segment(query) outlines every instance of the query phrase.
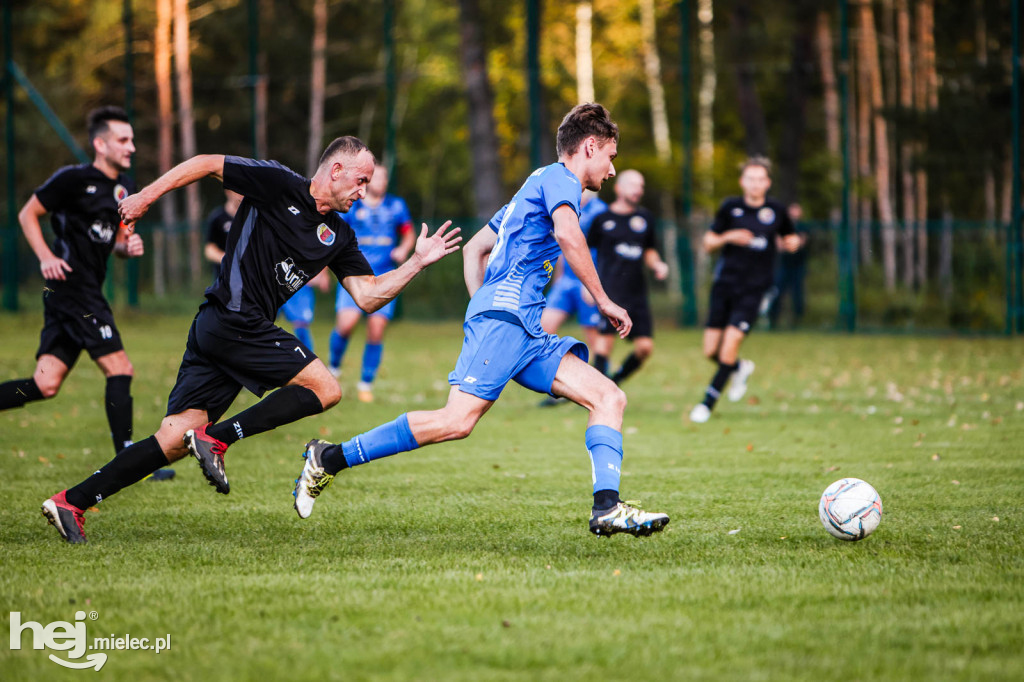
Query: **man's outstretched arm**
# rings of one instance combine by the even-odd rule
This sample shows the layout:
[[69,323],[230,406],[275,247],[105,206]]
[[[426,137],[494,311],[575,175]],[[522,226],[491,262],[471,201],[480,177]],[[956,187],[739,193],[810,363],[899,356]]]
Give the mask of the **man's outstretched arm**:
[[371,313],[381,308],[395,298],[416,275],[428,266],[436,262],[445,256],[458,250],[462,238],[459,234],[460,228],[446,232],[452,221],[446,221],[432,236],[427,236],[427,225],[423,224],[412,256],[397,268],[380,276],[368,275],[346,277],[340,282],[359,307],[366,312]]
[[213,176],[222,181],[225,155],[198,155],[179,164],[135,194],[124,199],[119,205],[119,210],[122,220],[127,224],[132,224],[145,215],[151,205],[166,193],[187,185],[207,176]]

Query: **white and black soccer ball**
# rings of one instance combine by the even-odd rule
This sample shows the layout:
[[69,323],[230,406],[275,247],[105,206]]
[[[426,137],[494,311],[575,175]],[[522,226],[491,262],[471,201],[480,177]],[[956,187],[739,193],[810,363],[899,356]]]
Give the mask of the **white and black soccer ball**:
[[819,504],[819,517],[826,530],[833,536],[842,540],[853,541],[863,539],[872,533],[880,523],[882,512],[882,502],[878,493],[870,484],[858,478],[844,478],[829,485],[821,496]]

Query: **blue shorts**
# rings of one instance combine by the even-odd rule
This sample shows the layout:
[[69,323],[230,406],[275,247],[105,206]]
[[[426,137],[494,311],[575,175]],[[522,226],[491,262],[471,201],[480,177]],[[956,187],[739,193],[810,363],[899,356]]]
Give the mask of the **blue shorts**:
[[[349,293],[339,284],[337,288],[336,303],[336,312],[340,312],[347,309],[353,309],[365,314],[359,307]],[[395,313],[397,297],[378,310],[369,314],[372,316],[382,316],[389,320],[393,319]]]
[[313,289],[305,285],[291,297],[280,309],[280,313],[293,325],[299,322],[309,324],[313,321],[315,297]]
[[569,352],[587,363],[589,352],[586,345],[574,338],[545,334],[538,338],[528,334],[524,328],[512,322],[478,315],[464,323],[464,343],[454,370],[449,374],[448,382],[463,392],[490,401],[496,400],[507,383],[512,380],[535,392],[549,394],[561,360]]
[[586,327],[597,326],[602,318],[596,306],[584,302],[584,287],[578,279],[561,276],[553,285],[547,296],[546,307],[561,311],[569,315],[576,314],[580,325]]

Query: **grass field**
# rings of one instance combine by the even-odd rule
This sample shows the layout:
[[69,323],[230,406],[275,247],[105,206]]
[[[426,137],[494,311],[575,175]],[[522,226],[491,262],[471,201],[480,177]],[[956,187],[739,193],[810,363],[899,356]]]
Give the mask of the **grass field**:
[[[139,483],[87,513],[88,546],[66,546],[39,515],[39,503],[104,464],[111,456],[98,370],[85,358],[54,401],[0,414],[0,617],[5,619],[0,671],[2,680],[85,679],[96,673],[61,669],[24,634],[22,650],[10,651],[6,611],[21,611],[22,621],[73,621],[76,610],[96,611],[87,636],[171,637],[170,651],[112,651],[99,676],[121,680],[789,680],[1019,680],[1024,678],[1024,345],[1013,340],[754,334],[746,355],[759,364],[746,401],[722,405],[708,424],[694,427],[683,416],[701,395],[712,368],[700,358],[698,332],[659,331],[655,358],[628,385],[623,496],[673,516],[667,531],[654,537],[597,539],[586,532],[591,475],[583,440],[586,413],[573,406],[537,410],[535,395],[512,385],[469,439],[385,460],[341,475],[304,523],[291,510],[291,483],[301,468],[300,447],[312,435],[341,440],[406,411],[441,405],[461,338],[457,321],[434,324],[398,323],[390,331],[375,405],[362,405],[350,397],[326,414],[236,444],[226,458],[233,492],[216,496],[192,460],[180,462],[173,483]],[[145,437],[157,426],[181,355],[189,319],[122,315],[120,325],[138,375],[134,384],[136,437]],[[830,481],[846,476],[865,478],[879,490],[886,509],[876,534],[857,544],[829,537],[817,519],[817,498]],[[3,316],[0,381],[30,374],[41,315]],[[346,360],[345,392],[352,396],[362,345],[355,341]],[[315,329],[322,349],[328,328]]]

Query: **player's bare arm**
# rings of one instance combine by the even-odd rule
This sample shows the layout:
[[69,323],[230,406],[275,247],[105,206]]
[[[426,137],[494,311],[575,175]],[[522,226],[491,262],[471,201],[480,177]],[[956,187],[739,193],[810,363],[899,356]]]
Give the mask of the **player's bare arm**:
[[220,247],[215,244],[209,242],[204,245],[204,257],[209,262],[218,265],[222,263],[225,253]]
[[118,230],[113,252],[117,256],[121,258],[134,258],[144,255],[144,243],[140,235],[135,232],[133,226],[126,226],[122,225]]
[[428,226],[423,224],[412,256],[404,263],[394,270],[379,276],[367,275],[346,277],[341,283],[361,309],[368,313],[378,310],[396,297],[415,276],[424,269],[447,255],[459,250],[462,239],[459,227],[447,232],[452,222],[447,220],[433,235],[428,236]]
[[410,224],[408,229],[402,232],[399,244],[392,250],[391,255],[392,261],[396,264],[400,264],[406,261],[415,244],[416,236],[415,231]]
[[122,220],[128,224],[132,224],[145,215],[151,205],[168,192],[185,186],[207,176],[213,176],[219,180],[223,180],[224,155],[198,155],[179,164],[137,193],[126,198],[119,204],[119,210]]
[[781,238],[782,244],[782,249],[790,253],[794,253],[802,248],[804,243],[804,238],[799,234],[790,234]]
[[486,225],[476,233],[465,246],[463,255],[464,263],[464,278],[469,295],[472,297],[484,282],[487,263],[491,252],[497,241],[497,233]]
[[657,280],[662,281],[666,279],[669,273],[669,267],[667,263],[662,260],[656,249],[649,248],[644,251],[644,260],[645,264],[652,272]]
[[732,229],[720,234],[714,232],[710,230],[706,232],[703,238],[703,247],[707,253],[712,253],[722,248],[727,244],[732,244],[740,246],[746,246],[753,240],[754,235],[751,231],[744,229]]
[[555,209],[552,215],[554,226],[554,235],[570,267],[593,297],[598,308],[613,324],[622,339],[627,337],[632,327],[632,322],[626,310],[611,301],[600,282],[585,238],[580,227],[578,218],[575,212],[570,206],[564,204]]
[[48,212],[34,193],[19,212],[18,219],[25,237],[40,263],[40,271],[45,279],[62,281],[66,279],[65,273],[73,271],[70,265],[64,260],[54,255],[43,235],[40,220]]

